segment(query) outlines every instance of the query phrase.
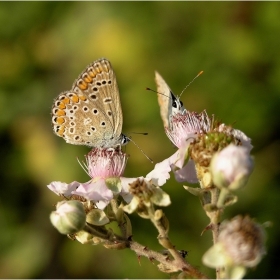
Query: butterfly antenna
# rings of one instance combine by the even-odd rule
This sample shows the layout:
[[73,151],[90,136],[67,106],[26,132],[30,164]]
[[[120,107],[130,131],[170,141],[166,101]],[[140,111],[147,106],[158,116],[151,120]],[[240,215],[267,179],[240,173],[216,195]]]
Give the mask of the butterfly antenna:
[[182,94],[190,85],[195,79],[201,75],[204,71],[200,71],[193,79],[193,80],[189,82],[189,83],[182,91],[179,97],[179,100]]
[[164,94],[156,91],[147,87],[146,90],[148,90],[154,92],[158,94],[160,94],[164,96],[166,96],[166,97],[171,99],[171,97]]
[[146,133],[138,132],[130,132],[128,133],[137,134],[144,135],[148,135],[148,133],[144,132]]
[[152,163],[153,163],[153,160],[145,154],[145,152],[140,148],[138,144],[135,143],[137,142],[135,142],[129,137],[127,138],[139,149],[148,160]]

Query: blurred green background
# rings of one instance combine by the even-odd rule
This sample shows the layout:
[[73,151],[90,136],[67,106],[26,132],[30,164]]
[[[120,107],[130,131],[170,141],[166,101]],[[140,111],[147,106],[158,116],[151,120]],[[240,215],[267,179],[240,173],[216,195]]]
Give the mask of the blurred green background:
[[[67,182],[77,181],[85,182],[89,179],[77,162],[76,157],[82,158],[90,150],[85,147],[71,145],[53,134],[50,114],[53,100],[60,92],[70,89],[75,79],[88,64],[103,56],[110,60],[116,72],[120,90],[124,119],[123,133],[148,132],[148,136],[134,135],[133,139],[155,162],[159,162],[173,154],[175,149],[165,135],[160,117],[156,94],[145,90],[146,86],[155,89],[154,70],[159,71],[174,92],[178,95],[201,69],[205,72],[183,94],[181,99],[187,109],[199,112],[206,108],[209,115],[214,114],[225,123],[243,131],[251,138],[254,146],[255,169],[246,188],[238,192],[240,202],[225,211],[224,218],[230,218],[239,213],[252,215],[260,224],[270,220],[274,226],[267,228],[267,254],[257,268],[249,271],[245,278],[280,278],[279,255],[280,246],[279,237],[279,177],[280,83],[280,2],[33,2],[0,2],[0,132],[1,137],[0,240],[0,278],[170,278],[158,271],[156,265],[142,257],[140,266],[134,252],[128,250],[112,251],[100,246],[86,246],[60,235],[50,224],[49,215],[59,198],[47,189],[46,185],[55,180]],[[170,237],[177,247],[189,251],[188,261],[213,278],[213,270],[204,267],[200,257],[211,245],[212,237],[210,231],[200,236],[208,221],[197,199],[184,191],[181,184],[175,182],[173,176],[163,188],[171,195],[172,205],[164,210],[170,221]],[[131,142],[125,149],[131,155],[125,172],[126,177],[145,176],[154,167]],[[157,233],[149,222],[132,215],[132,221],[135,240],[156,250],[161,249],[156,240]]]

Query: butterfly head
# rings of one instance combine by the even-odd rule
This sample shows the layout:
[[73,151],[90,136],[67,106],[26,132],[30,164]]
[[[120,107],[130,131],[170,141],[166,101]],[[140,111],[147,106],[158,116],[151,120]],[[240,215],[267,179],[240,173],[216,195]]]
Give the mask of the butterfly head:
[[172,91],[170,91],[170,95],[172,100],[171,104],[172,106],[172,114],[175,114],[179,112],[183,112],[185,109],[183,103],[179,98],[174,95]]

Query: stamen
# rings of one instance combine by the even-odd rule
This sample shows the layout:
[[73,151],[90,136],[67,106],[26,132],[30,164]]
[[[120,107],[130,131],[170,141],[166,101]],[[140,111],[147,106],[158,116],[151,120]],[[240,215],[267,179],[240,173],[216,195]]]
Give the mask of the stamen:
[[[88,161],[87,164],[84,162],[81,163],[78,157],[77,156],[77,160],[79,164],[88,176],[91,177],[89,173],[87,168],[88,164]],[[87,162],[87,157],[86,160]]]

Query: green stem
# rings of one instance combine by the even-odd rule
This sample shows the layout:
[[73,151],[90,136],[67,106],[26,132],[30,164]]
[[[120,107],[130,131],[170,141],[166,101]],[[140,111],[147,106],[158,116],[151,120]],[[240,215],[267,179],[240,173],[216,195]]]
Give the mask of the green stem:
[[[213,238],[213,244],[216,244],[218,239],[220,223],[222,211],[222,209],[217,209],[219,210],[213,211],[213,215],[211,215],[212,234]],[[215,187],[214,188],[212,192],[212,197],[211,195],[212,201],[210,202],[214,205],[217,205],[217,208],[219,208],[218,205],[219,198],[221,197],[221,194],[219,189]],[[221,275],[221,272],[220,268],[216,268],[216,278],[219,279],[220,279]]]
[[217,203],[217,207],[220,208],[224,207],[224,203],[229,193],[229,190],[226,188],[222,188],[220,192],[220,193]]
[[117,199],[116,198],[112,198],[114,199],[111,199],[110,204],[113,212],[115,216],[115,218],[117,222],[123,237],[125,237],[127,236],[126,231],[125,222],[123,216],[123,212],[121,214],[120,211],[123,211],[123,210],[118,207]]

